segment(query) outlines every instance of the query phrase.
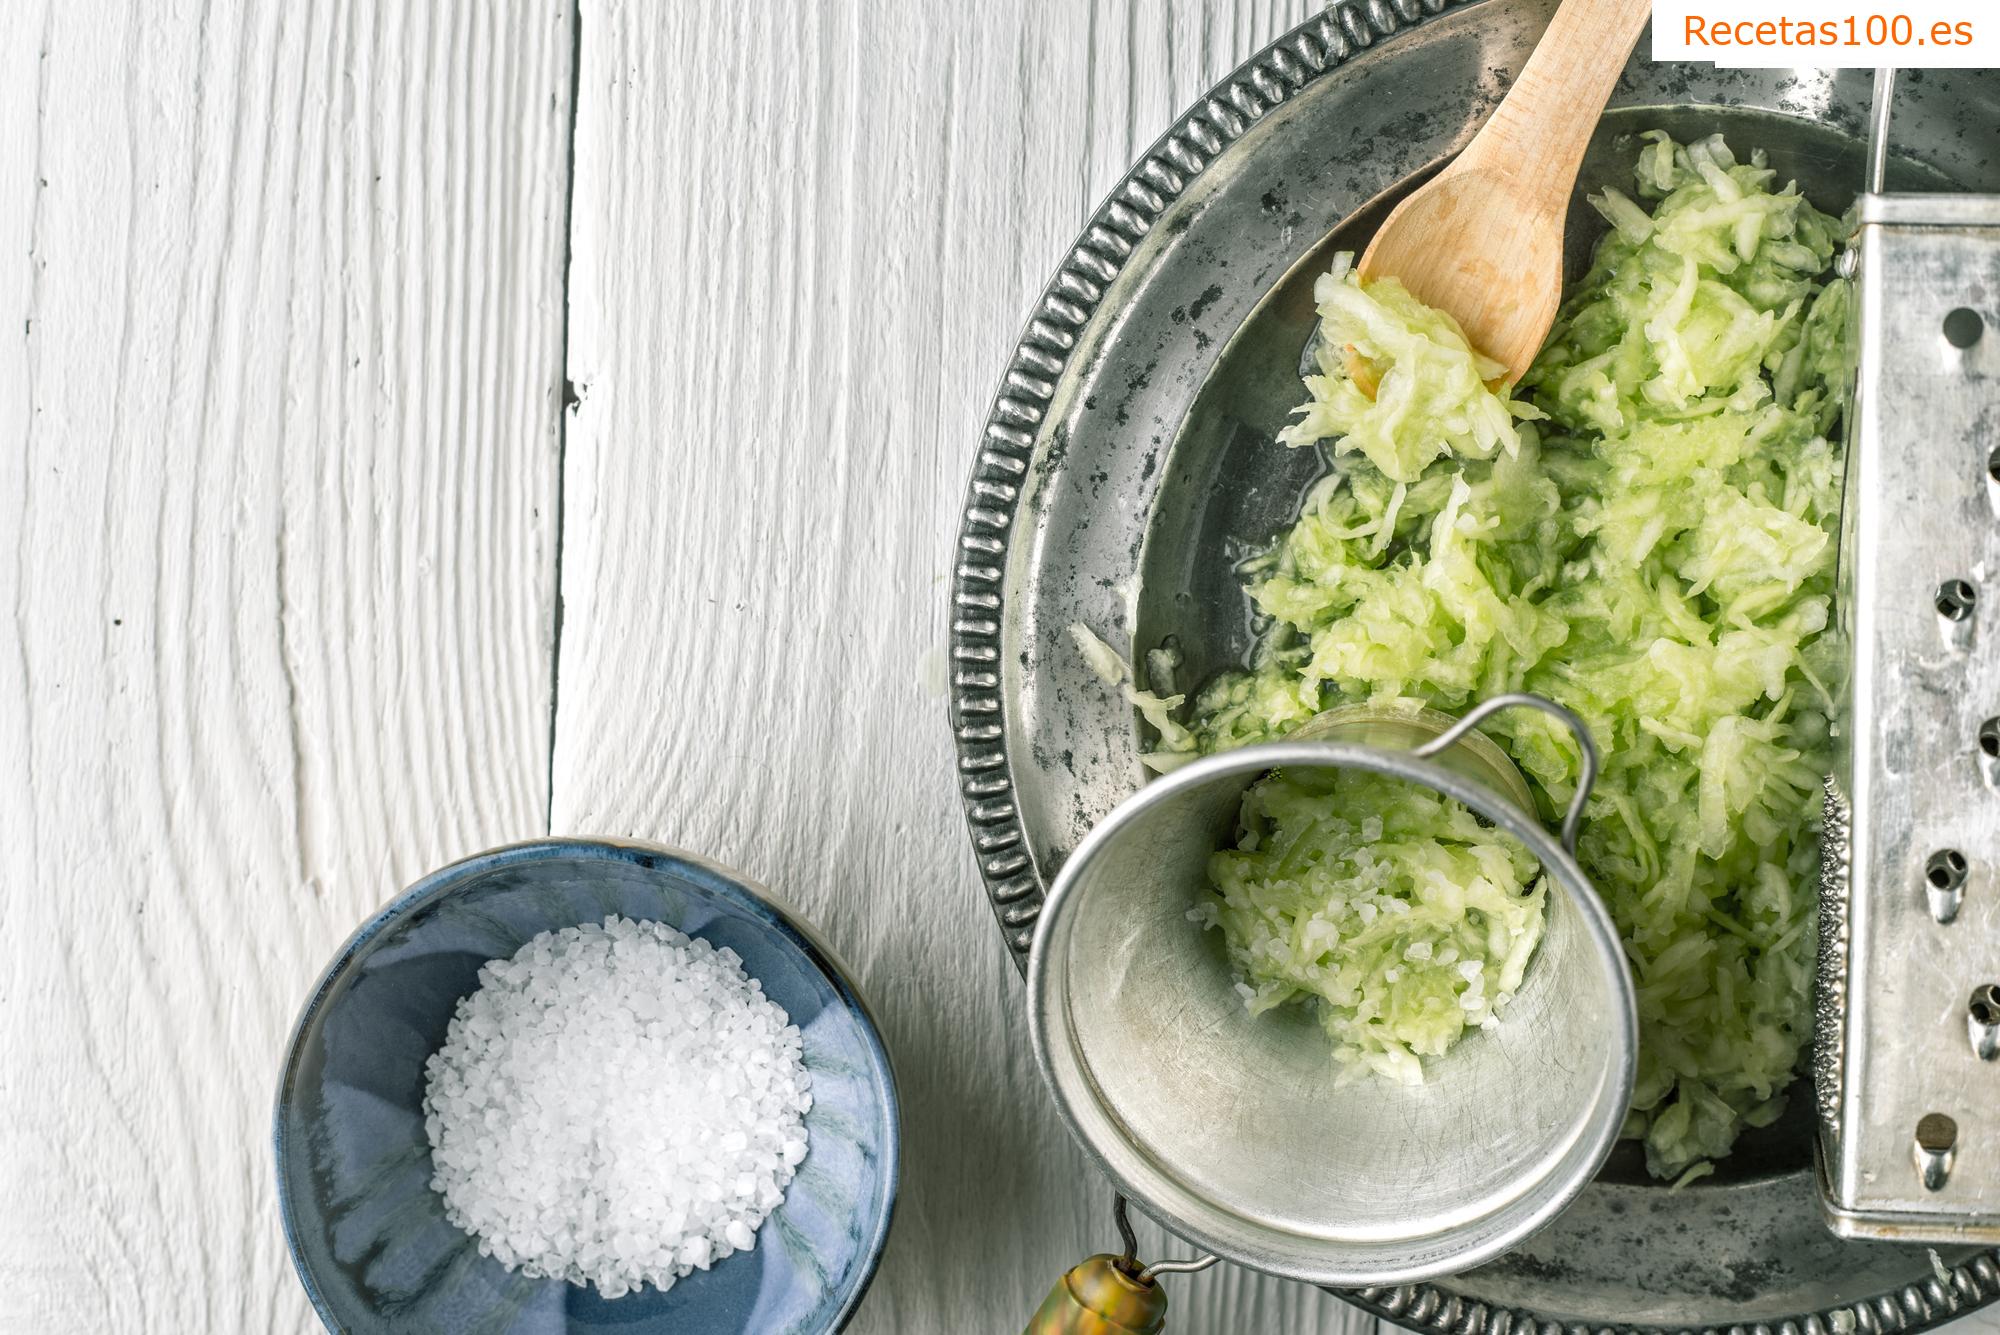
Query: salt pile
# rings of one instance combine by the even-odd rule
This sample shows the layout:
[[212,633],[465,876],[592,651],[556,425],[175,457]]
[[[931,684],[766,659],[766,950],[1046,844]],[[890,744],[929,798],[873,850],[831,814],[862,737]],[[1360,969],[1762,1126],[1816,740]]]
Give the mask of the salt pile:
[[756,1230],[781,1199],[808,1147],[802,1118],[812,1104],[798,1031],[731,952],[659,924],[612,917],[602,923],[538,935],[512,957],[483,966],[478,990],[460,1001],[443,1045],[427,1062],[424,1108],[435,1168],[432,1185],[443,1196],[449,1220],[478,1239],[481,1252],[533,1277],[561,1277],[616,1298],[647,1282],[665,1290],[681,1277],[754,1245]]

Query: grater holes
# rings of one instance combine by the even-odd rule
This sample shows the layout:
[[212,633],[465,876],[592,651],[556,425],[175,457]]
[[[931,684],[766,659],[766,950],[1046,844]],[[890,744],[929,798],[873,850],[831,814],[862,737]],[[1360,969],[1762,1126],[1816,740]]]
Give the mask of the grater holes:
[[1924,903],[1930,906],[1930,915],[1942,923],[1952,921],[1966,901],[1966,856],[1954,847],[1941,847],[1924,864]]
[[1963,854],[1956,849],[1945,849],[1932,854],[1926,865],[1926,879],[1930,886],[1939,890],[1948,890],[1962,887],[1968,871],[1968,864]]
[[1985,322],[1977,312],[1969,308],[1961,307],[1948,313],[1943,324],[1944,337],[1951,346],[1962,350],[1969,349],[1980,341],[1985,331]]
[[1996,447],[1989,455],[1987,462],[1987,468],[1989,479],[2000,485],[2000,447]]
[[1920,1147],[1933,1152],[1946,1152],[1956,1147],[1957,1127],[1955,1120],[1948,1115],[1932,1112],[1920,1119],[1916,1129],[1916,1142]]
[[1979,733],[1979,748],[1983,755],[1990,759],[2000,759],[2000,717],[1987,719],[1981,726]]
[[1941,924],[1948,924],[1955,920],[1963,904],[1965,883],[1969,868],[1965,856],[1956,849],[1945,849],[1934,852],[1926,862],[1924,892],[1928,909],[1934,920]]
[[1976,1055],[1983,1061],[1991,1061],[2000,1056],[2000,985],[1988,983],[1974,989],[1968,1002],[1967,1017],[1968,1037]]
[[1980,1025],[1989,1027],[2000,1026],[2000,985],[1988,983],[1974,989],[1968,1004],[1969,1016]]
[[1971,616],[1977,601],[1977,591],[1969,581],[1961,578],[1947,580],[1939,586],[1935,600],[1935,606],[1940,616],[1953,623],[1963,622]]
[[1914,1157],[1919,1176],[1926,1189],[1936,1191],[1943,1187],[1952,1168],[1959,1128],[1954,1119],[1946,1114],[1933,1112],[1924,1115],[1916,1125],[1913,1144]]

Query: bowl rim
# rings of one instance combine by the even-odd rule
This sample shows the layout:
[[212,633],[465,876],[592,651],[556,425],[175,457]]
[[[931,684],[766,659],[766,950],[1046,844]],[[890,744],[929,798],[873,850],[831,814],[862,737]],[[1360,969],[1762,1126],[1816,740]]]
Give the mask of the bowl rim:
[[507,865],[565,857],[641,864],[645,858],[678,864],[714,879],[714,888],[765,920],[829,982],[845,1008],[855,1015],[884,1077],[879,1082],[888,1133],[877,1161],[884,1190],[863,1247],[864,1262],[857,1268],[829,1330],[840,1331],[850,1323],[879,1270],[899,1198],[901,1159],[901,1097],[894,1062],[874,1015],[853,982],[847,965],[816,930],[789,903],[759,882],[713,859],[674,846],[626,837],[546,836],[494,846],[465,856],[425,874],[369,916],[342,942],[313,986],[289,1029],[273,1102],[271,1140],[281,1228],[294,1269],[317,1316],[330,1332],[347,1329],[329,1306],[301,1250],[298,1216],[284,1169],[289,1151],[285,1117],[293,1096],[306,1028],[324,1005],[335,984],[351,970],[360,952],[387,927],[470,879]]
[[[1121,801],[1067,858],[1045,901],[1029,958],[1027,984],[1030,1039],[1038,1069],[1071,1136],[1116,1189],[1177,1235],[1227,1260],[1295,1280],[1348,1287],[1419,1282],[1462,1271],[1513,1247],[1561,1212],[1595,1176],[1618,1137],[1636,1079],[1639,1038],[1634,975],[1609,911],[1576,860],[1538,818],[1484,785],[1429,760],[1372,746],[1343,742],[1283,740],[1250,745],[1202,757],[1155,779]],[[1184,793],[1228,780],[1290,768],[1351,769],[1428,785],[1470,807],[1522,841],[1575,909],[1616,1011],[1604,1026],[1610,1080],[1590,1110],[1584,1129],[1561,1164],[1489,1214],[1430,1234],[1397,1239],[1402,1261],[1370,1260],[1369,1254],[1389,1244],[1305,1243],[1282,1249],[1266,1242],[1234,1243],[1227,1232],[1227,1208],[1201,1201],[1166,1169],[1152,1165],[1117,1113],[1094,1092],[1074,1048],[1066,983],[1073,966],[1063,945],[1076,915],[1084,873],[1152,809]],[[1176,1187],[1205,1217],[1172,1208],[1160,1197]],[[1265,1226],[1264,1238],[1282,1231]]]

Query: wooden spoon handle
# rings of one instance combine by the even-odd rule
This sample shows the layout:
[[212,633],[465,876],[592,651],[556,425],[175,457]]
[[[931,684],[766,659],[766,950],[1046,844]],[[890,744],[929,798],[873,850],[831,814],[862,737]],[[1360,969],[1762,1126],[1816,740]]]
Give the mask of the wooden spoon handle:
[[1563,0],[1549,27],[1499,109],[1460,161],[1513,179],[1528,193],[1548,196],[1552,208],[1565,208],[1593,131],[1652,10],[1652,0]]

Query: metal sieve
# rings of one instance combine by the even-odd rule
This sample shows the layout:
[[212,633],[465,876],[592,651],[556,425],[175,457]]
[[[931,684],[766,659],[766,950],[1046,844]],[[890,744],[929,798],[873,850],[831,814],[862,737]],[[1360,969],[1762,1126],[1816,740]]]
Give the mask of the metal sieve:
[[[1030,1024],[1039,1065],[1071,1130],[1118,1189],[1172,1232],[1224,1258],[1298,1280],[1348,1286],[1402,1282],[1464,1269],[1508,1248],[1555,1215],[1591,1178],[1616,1140],[1633,1089],[1638,1041],[1633,983],[1613,921],[1572,855],[1598,760],[1586,727],[1572,713],[1538,696],[1513,694],[1491,698],[1455,721],[1444,715],[1336,711],[1287,740],[1205,757],[1148,785],[1117,807],[1072,854],[1048,897],[1029,964]],[[1298,1005],[1252,1017],[1242,1005],[1219,937],[1187,917],[1206,887],[1209,855],[1231,842],[1245,788],[1274,768],[1351,768],[1431,786],[1522,841],[1554,882],[1543,941],[1503,1021],[1425,1062],[1425,1084],[1409,1087],[1339,1072],[1315,1015]],[[1535,815],[1522,777],[1476,725],[1499,710],[1538,708],[1572,732],[1585,762],[1558,841]]]

